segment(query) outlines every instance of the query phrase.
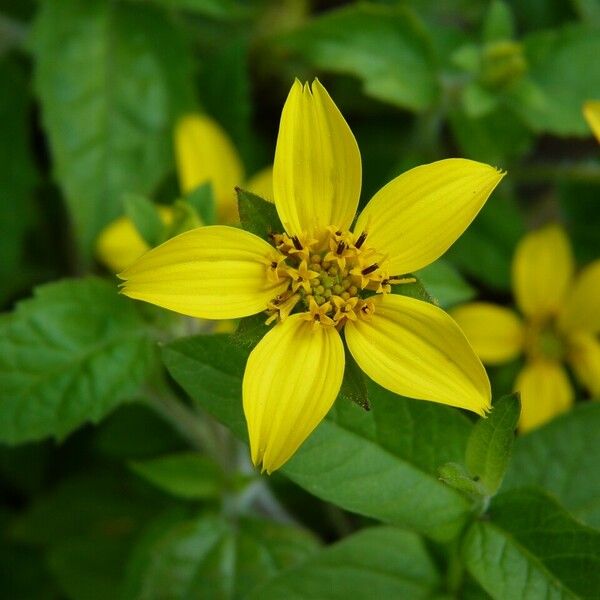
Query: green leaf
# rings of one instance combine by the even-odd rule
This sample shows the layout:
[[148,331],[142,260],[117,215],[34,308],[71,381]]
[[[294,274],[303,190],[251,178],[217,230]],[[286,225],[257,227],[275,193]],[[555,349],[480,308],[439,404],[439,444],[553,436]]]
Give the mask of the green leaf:
[[485,42],[513,39],[515,31],[515,24],[511,9],[507,3],[502,0],[493,0],[490,5],[483,25],[482,37]]
[[431,598],[438,585],[440,579],[435,565],[430,557],[422,540],[413,533],[389,527],[373,527],[354,534],[314,555],[304,562],[281,573],[256,590],[249,598],[256,600],[301,600],[310,599],[345,600],[349,598],[408,598],[412,599]]
[[446,257],[467,273],[479,279],[494,290],[509,290],[511,285],[511,270],[512,258],[516,245],[525,231],[523,217],[516,202],[512,197],[499,195],[488,201],[474,222],[448,251]]
[[[402,399],[372,384],[367,387],[373,410],[366,412],[353,404],[345,402],[338,403],[330,415],[313,433],[282,471],[292,480],[316,496],[348,510],[394,524],[408,526],[438,539],[449,539],[458,533],[470,508],[469,501],[437,480],[437,465],[457,459],[455,450],[459,445],[463,456],[466,438],[448,444],[450,450],[439,448],[436,442],[447,439],[466,425],[458,414],[461,424],[457,427],[451,418],[445,419],[450,411],[443,408],[428,430],[412,426],[427,420],[425,403]],[[234,342],[226,335],[212,335],[181,339],[164,347],[163,359],[173,377],[196,402],[228,427],[241,439],[247,439],[246,426],[242,410],[241,395],[242,376],[249,351]],[[406,437],[387,431],[385,447],[377,441],[377,428],[385,419],[395,431],[407,432]],[[393,400],[399,402],[398,420],[392,419],[386,412],[377,417],[377,406],[391,404]],[[415,421],[406,423],[400,419],[412,416],[415,410]],[[435,431],[435,441],[427,437],[429,431]],[[387,448],[394,448],[398,447],[398,455]],[[446,435],[445,426],[451,434]]]
[[190,77],[191,69],[184,37],[165,14],[153,7],[95,0],[58,0],[42,4],[33,28],[32,41],[36,67],[35,83],[42,106],[44,124],[52,153],[55,175],[63,189],[74,224],[77,240],[84,257],[90,258],[97,234],[122,212],[121,197],[126,192],[149,194],[171,166],[171,134],[175,116],[191,105],[192,90]]
[[153,346],[148,333],[133,304],[119,295],[113,285],[95,278],[64,280],[36,288],[34,297],[20,303],[14,313],[4,315],[0,322],[0,384],[4,397],[0,405],[0,440],[13,445],[50,436],[60,439],[86,422],[97,423],[122,402],[131,399],[150,372],[154,364]]
[[125,214],[132,220],[135,227],[141,236],[150,247],[154,247],[163,241],[166,233],[164,224],[160,217],[156,206],[149,200],[145,197],[137,194],[126,194],[124,198]]
[[583,103],[591,98],[597,97],[600,86],[600,71],[597,67],[597,57],[600,52],[600,29],[581,25],[568,25],[560,29],[532,34],[524,39],[530,79],[540,89],[540,95],[523,94],[515,99],[515,108],[535,131],[551,133],[564,136],[573,135],[588,136],[589,131],[581,112]]
[[345,355],[345,365],[342,383],[339,395],[341,399],[353,402],[365,410],[370,410],[370,405],[368,397],[368,393],[365,381],[365,377],[345,344],[344,343]]
[[170,9],[183,10],[189,11],[201,15],[218,19],[231,19],[238,18],[245,13],[242,7],[234,0],[134,0],[137,2],[147,2],[151,1]]
[[475,290],[464,279],[455,267],[445,260],[440,259],[417,272],[416,275],[427,291],[434,300],[437,305],[446,308],[469,301],[475,296]]
[[216,207],[211,183],[208,182],[197,187],[186,196],[185,201],[193,207],[204,225],[212,225],[216,223]]
[[282,41],[285,47],[303,55],[317,68],[332,72],[351,75],[360,79],[366,94],[376,99],[416,111],[425,110],[436,102],[439,94],[432,49],[426,30],[414,14],[408,8],[360,4],[328,12],[314,19],[304,27],[286,36]]
[[232,337],[232,341],[237,345],[247,348],[252,349],[269,330],[269,326],[265,325],[266,317],[265,313],[258,313],[258,314],[240,319],[238,326]]
[[480,118],[472,118],[460,110],[451,111],[449,115],[449,123],[454,137],[462,153],[465,157],[495,165],[508,166],[511,162],[524,156],[532,147],[534,140],[534,136],[514,111],[504,105]]
[[489,513],[490,521],[476,523],[468,530],[463,543],[463,558],[467,569],[483,588],[495,599],[516,598],[554,598],[559,599],[596,598],[600,585],[600,533],[577,522],[553,500],[540,491],[525,489],[505,493],[494,498]]
[[189,598],[209,598],[236,599],[245,597],[257,586],[283,569],[288,568],[312,554],[316,548],[316,540],[305,531],[295,527],[270,522],[242,518],[235,525],[218,516],[206,515],[197,519],[165,524],[158,522],[140,543],[129,565],[124,597],[129,599],[160,600],[167,598],[174,600]]
[[189,452],[183,452],[143,461],[133,461],[128,464],[134,472],[159,488],[174,495],[187,499],[201,499],[219,497],[224,481],[224,475],[218,466],[208,458],[197,453]]
[[515,444],[512,460],[503,483],[503,490],[533,485],[542,487],[557,498],[574,516],[595,527],[600,528],[600,477],[598,473],[598,458],[600,454],[600,403],[577,404],[572,411],[560,416],[547,424],[523,436],[518,437]]
[[470,473],[479,480],[489,495],[495,494],[500,487],[510,459],[514,438],[514,434],[520,415],[520,403],[518,394],[511,394],[496,401],[489,416],[478,421],[474,427],[469,438],[465,455],[466,465]]
[[246,230],[264,239],[269,240],[272,233],[282,233],[284,229],[279,218],[275,205],[255,195],[240,188],[236,188],[238,200],[238,208],[241,225]]
[[[474,500],[483,500],[487,495],[486,491],[480,483],[474,479],[462,464],[450,462],[441,466],[439,470],[440,479],[452,487],[466,494]],[[482,502],[481,507],[486,506]]]

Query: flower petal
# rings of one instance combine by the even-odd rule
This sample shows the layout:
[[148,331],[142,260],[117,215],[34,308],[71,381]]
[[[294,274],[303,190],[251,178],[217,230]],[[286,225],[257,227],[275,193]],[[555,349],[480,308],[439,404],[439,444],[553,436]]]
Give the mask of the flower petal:
[[491,391],[487,374],[463,333],[450,316],[434,305],[411,298],[397,295],[373,297],[374,313],[371,319],[348,322],[345,329],[348,348],[363,371],[377,383],[398,394],[414,398],[433,401],[470,410],[482,415],[490,408]]
[[333,327],[315,326],[300,315],[293,315],[269,331],[250,354],[245,371],[243,383],[243,405],[248,427],[252,459],[255,465],[262,463],[263,469],[270,473],[279,468],[289,459],[325,416],[333,404],[341,386],[344,369],[344,348],[339,334]]
[[592,101],[588,101],[584,104],[583,109],[583,113],[589,125],[597,139],[600,143],[600,100],[594,100]]
[[256,236],[243,230],[225,226],[199,227],[175,237],[145,254],[118,277],[125,280],[122,293],[132,298],[139,299],[185,315],[208,319],[227,319],[248,316],[266,309],[268,302],[287,287],[287,282],[276,284],[269,282],[266,275],[266,266],[275,251],[267,242]]
[[568,292],[565,303],[559,316],[559,326],[564,332],[575,331],[586,331],[590,333],[600,333],[600,258],[586,266],[576,278],[572,287]]
[[512,311],[506,308],[489,303],[477,302],[453,308],[450,313],[465,334],[471,345],[479,357],[484,363],[492,365],[506,362],[516,357],[523,350],[523,326],[518,316]]
[[558,362],[546,360],[537,360],[527,364],[520,373],[515,384],[515,390],[521,393],[521,415],[519,425],[520,431],[527,431],[539,426],[561,413],[566,411],[572,404],[574,399],[574,394],[566,372]]
[[355,228],[356,233],[368,232],[367,243],[378,251],[389,256],[389,270],[391,274],[409,273],[428,265],[442,255],[458,238],[473,220],[504,175],[493,167],[470,160],[453,158],[439,161],[414,168],[395,178],[375,194],[360,215]]
[[593,397],[600,398],[600,343],[595,336],[585,333],[579,333],[569,339],[569,351],[568,355],[569,363],[579,380],[589,391]]
[[244,176],[242,163],[230,138],[217,122],[204,115],[191,114],[180,118],[175,131],[175,149],[180,185],[184,194],[191,192],[198,186],[207,182],[211,182],[220,220],[224,222],[234,222],[238,220],[236,197],[234,187],[242,183]]
[[573,276],[574,264],[569,240],[563,229],[557,225],[549,225],[526,235],[518,245],[513,259],[512,272],[514,293],[518,306],[524,314],[535,320],[542,320],[558,312]]
[[[115,220],[102,230],[98,238],[96,246],[96,255],[99,261],[116,273],[128,267],[149,249],[148,245],[138,232],[130,218],[124,216]],[[156,207],[162,220],[167,225],[171,223],[173,218],[173,212],[171,208],[166,206]]]
[[273,194],[273,167],[269,166],[264,168],[253,175],[244,185],[244,189],[268,201],[273,202],[274,195]]
[[346,229],[350,226],[357,208],[361,187],[361,159],[356,141],[348,125],[333,101],[318,80],[313,81],[312,88],[296,80],[291,89],[282,112],[274,163],[273,183],[275,203],[281,220],[288,234],[313,233],[331,225]]

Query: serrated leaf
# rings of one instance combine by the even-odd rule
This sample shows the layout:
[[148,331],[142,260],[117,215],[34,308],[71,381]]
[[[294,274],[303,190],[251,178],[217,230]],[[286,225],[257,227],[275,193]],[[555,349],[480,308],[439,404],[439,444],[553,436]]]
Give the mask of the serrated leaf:
[[206,515],[196,519],[164,524],[159,522],[140,543],[131,559],[124,597],[129,599],[160,600],[167,598],[174,600],[190,598],[218,598],[231,600],[245,598],[255,587],[281,570],[290,567],[309,556],[316,550],[316,541],[311,535],[299,528],[261,520],[241,519],[236,524],[230,523],[221,517]]
[[592,526],[600,528],[600,477],[598,473],[598,458],[600,454],[600,403],[594,402],[576,405],[570,412],[560,416],[543,426],[517,438],[514,448],[512,459],[501,490],[509,490],[524,486],[540,486],[556,497],[573,515]]
[[132,221],[136,229],[141,236],[150,247],[154,247],[163,241],[166,233],[164,224],[159,214],[156,206],[148,199],[142,195],[134,194],[125,194],[123,200],[126,214]]
[[148,331],[132,303],[119,296],[114,286],[97,278],[88,278],[79,280],[64,280],[36,288],[33,298],[20,303],[15,311],[0,318],[0,386],[3,391],[3,400],[0,404],[0,441],[16,444],[52,436],[60,439],[86,422],[98,422],[122,402],[131,399],[154,366],[154,350]]
[[35,84],[42,106],[43,119],[52,154],[55,175],[64,192],[75,228],[76,238],[85,257],[90,259],[97,234],[122,212],[121,195],[126,192],[149,194],[171,166],[171,131],[176,115],[191,105],[192,94],[189,58],[183,36],[164,13],[149,5],[108,2],[101,0],[56,0],[41,4],[32,33],[32,44],[36,65]]
[[241,225],[246,230],[264,239],[269,240],[272,233],[282,233],[284,230],[278,215],[274,204],[240,188],[236,188],[238,200],[238,208]]
[[464,279],[460,274],[457,269],[448,262],[443,260],[438,260],[417,272],[416,275],[430,296],[436,304],[444,308],[469,301],[475,296],[475,290]]
[[359,4],[328,12],[315,18],[302,28],[285,36],[282,42],[285,47],[303,55],[316,67],[326,71],[356,76],[361,80],[366,94],[376,99],[416,111],[421,111],[431,106],[436,101],[439,91],[435,75],[436,66],[427,32],[415,15],[405,7]]
[[[420,402],[404,400],[374,385],[369,385],[369,397],[374,410],[366,412],[349,403],[338,403],[329,418],[325,419],[282,470],[284,474],[316,496],[354,512],[395,524],[408,526],[438,539],[449,539],[458,533],[470,508],[468,500],[438,480],[437,465],[457,458],[452,450],[430,470],[420,466],[420,461],[429,461],[438,448],[421,457],[410,449],[432,446],[431,440],[423,436],[421,431],[410,430],[412,435],[399,442],[403,453],[396,454],[377,442],[376,417],[378,396],[396,399],[410,415],[408,404]],[[249,351],[222,334],[181,339],[164,347],[163,359],[171,374],[196,402],[227,426],[241,439],[247,439],[246,426],[241,404],[241,388],[243,372]],[[402,424],[392,421],[400,430]],[[434,428],[442,427],[437,421]],[[438,429],[438,436],[445,437]]]
[[519,598],[550,598],[555,599],[596,598],[600,585],[600,533],[577,522],[553,500],[540,491],[525,489],[504,493],[493,499],[489,512],[489,521],[475,523],[468,531],[463,542],[462,553],[467,569],[478,582],[494,599]]
[[213,191],[211,182],[208,182],[197,187],[188,194],[186,196],[185,201],[193,207],[204,225],[212,225],[216,223],[216,209]]
[[201,499],[219,497],[224,483],[224,474],[218,466],[208,458],[197,453],[183,452],[142,461],[132,461],[128,464],[134,472],[159,488],[173,495],[187,499]]
[[479,480],[488,494],[493,495],[499,489],[510,459],[514,438],[514,434],[520,415],[520,403],[518,394],[511,394],[500,399],[494,403],[492,410],[487,418],[482,418],[476,423],[469,437],[465,455],[466,465],[470,473]]
[[408,598],[412,599],[431,598],[440,581],[436,567],[421,539],[413,533],[389,527],[372,527],[354,534],[314,555],[298,566],[290,568],[273,578],[253,593],[250,598],[256,600],[304,600],[309,598],[335,600],[378,598]]

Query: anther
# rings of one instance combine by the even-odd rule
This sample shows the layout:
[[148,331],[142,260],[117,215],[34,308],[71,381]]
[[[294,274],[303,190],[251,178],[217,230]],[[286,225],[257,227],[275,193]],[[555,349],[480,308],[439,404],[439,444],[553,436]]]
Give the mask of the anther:
[[303,247],[300,241],[297,236],[292,236],[292,239],[291,237],[294,246],[296,250],[300,250],[299,251],[303,249]]
[[340,241],[337,246],[336,250],[336,254],[339,255],[341,255],[345,248],[345,243],[342,241]]
[[366,231],[363,231],[358,238],[355,244],[355,248],[360,249],[360,248],[364,243],[366,239],[367,235]]
[[361,271],[362,275],[366,276],[372,273],[378,269],[379,265],[375,263],[367,267]]

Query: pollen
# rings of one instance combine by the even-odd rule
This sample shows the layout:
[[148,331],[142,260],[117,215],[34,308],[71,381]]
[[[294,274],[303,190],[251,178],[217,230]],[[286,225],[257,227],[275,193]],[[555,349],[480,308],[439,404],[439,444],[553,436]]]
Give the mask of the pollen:
[[277,256],[268,258],[267,277],[271,280],[288,280],[288,289],[270,302],[267,309],[267,324],[286,319],[291,313],[299,313],[315,327],[329,326],[341,329],[349,321],[371,318],[375,306],[370,297],[376,294],[385,294],[391,292],[391,285],[415,280],[388,275],[386,268],[386,257],[368,245],[368,233],[364,231],[356,235],[348,231],[342,231],[336,227],[329,227],[318,240],[305,235],[273,234],[272,239]]

